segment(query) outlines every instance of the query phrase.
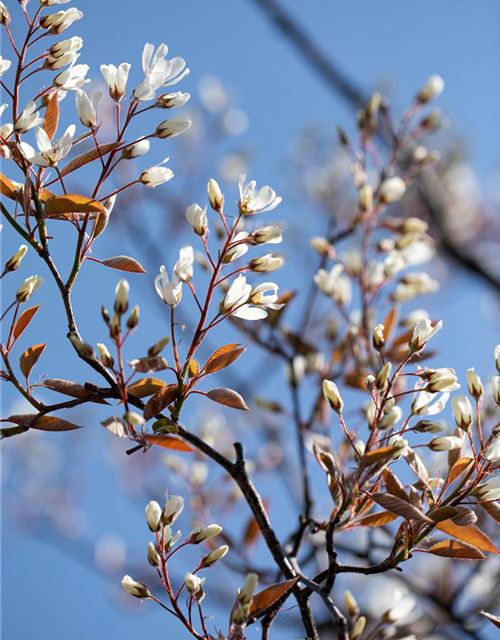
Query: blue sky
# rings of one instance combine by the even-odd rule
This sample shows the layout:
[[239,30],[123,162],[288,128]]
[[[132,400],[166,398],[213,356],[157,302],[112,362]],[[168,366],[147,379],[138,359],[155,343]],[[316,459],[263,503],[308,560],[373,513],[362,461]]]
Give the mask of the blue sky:
[[[86,15],[67,33],[85,38],[81,61],[91,65],[90,77],[100,79],[99,64],[131,62],[134,81],[139,81],[141,48],[145,42],[168,43],[172,55],[182,55],[192,71],[179,87],[196,95],[199,80],[208,74],[217,75],[249,115],[250,125],[240,142],[253,150],[252,176],[260,182],[273,185],[282,194],[292,193],[282,166],[299,131],[309,125],[320,125],[333,132],[337,123],[352,130],[354,114],[313,72],[250,0],[200,0],[166,1],[82,0],[76,4]],[[438,73],[446,79],[446,89],[438,104],[450,118],[485,189],[498,171],[498,154],[500,98],[498,38],[500,23],[500,4],[494,0],[427,0],[414,4],[394,0],[350,2],[282,0],[285,5],[328,56],[356,82],[368,90],[384,88],[396,110],[403,108],[430,73]],[[166,616],[146,604],[146,615],[117,607],[113,587],[57,548],[14,528],[9,518],[12,497],[6,491],[3,522],[3,638],[21,640],[33,637],[86,639],[93,638],[150,636],[155,629],[172,630],[178,639],[186,637]],[[474,366],[487,378],[493,371],[492,349],[498,341],[498,301],[478,280],[455,269],[446,272],[445,286],[439,298],[424,301],[433,316],[443,317],[449,330],[440,334],[441,366],[453,366],[463,376],[467,367]],[[94,538],[117,531],[128,543],[131,561],[140,562],[148,538],[142,515],[142,496],[137,508],[120,494],[116,474],[106,461],[109,456],[108,435],[97,430],[95,419],[87,436],[68,436],[64,458],[86,470],[86,488],[82,493],[89,535]],[[77,312],[94,343],[100,336],[90,328],[97,321],[101,302],[111,303],[117,275],[90,264],[78,285],[80,294]],[[59,339],[65,330],[53,290],[47,282],[47,299],[37,336],[38,340]],[[75,376],[73,362],[64,357],[72,351],[59,345],[48,354],[52,377]],[[17,241],[7,230],[1,246],[5,256]],[[15,444],[4,442],[6,466]],[[17,2],[6,1],[14,17],[20,14]],[[300,632],[287,628],[282,637],[298,638]],[[213,167],[207,167],[199,190],[214,172]],[[292,202],[286,214],[293,218],[300,213]],[[24,268],[37,269],[35,258],[29,257]],[[12,395],[8,395],[3,408],[10,411]],[[130,281],[139,288],[143,283],[137,276]],[[11,57],[4,42],[3,57]],[[41,465],[48,464],[41,449]],[[159,151],[154,160],[164,158]]]

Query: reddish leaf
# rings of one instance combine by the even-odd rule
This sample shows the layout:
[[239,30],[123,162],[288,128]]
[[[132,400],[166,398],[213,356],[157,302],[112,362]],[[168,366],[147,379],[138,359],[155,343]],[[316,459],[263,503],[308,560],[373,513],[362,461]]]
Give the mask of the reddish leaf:
[[37,305],[37,306],[26,309],[18,318],[15,324],[13,331],[13,336],[15,342],[25,330],[42,304]]
[[193,452],[194,450],[191,446],[181,439],[174,436],[159,434],[147,434],[143,437],[149,444],[153,444],[159,446],[169,449],[185,452]]
[[[260,531],[259,525],[254,517],[251,517],[247,525],[243,539],[245,546],[254,544],[258,539]],[[266,512],[268,511],[268,501],[264,500],[263,502]]]
[[395,305],[388,313],[383,323],[384,327],[384,337],[387,344],[390,340],[398,323],[399,315],[399,308]]
[[33,346],[29,348],[20,356],[19,361],[19,366],[25,378],[28,378],[32,369],[43,352],[47,344],[39,344]]
[[500,524],[500,505],[496,502],[484,502],[479,504],[490,516]]
[[58,215],[68,213],[100,213],[104,211],[104,208],[101,202],[76,194],[66,194],[68,195],[55,196],[48,199],[45,205],[45,211],[48,216],[53,215]]
[[70,422],[54,416],[46,415],[37,418],[33,423],[29,424],[36,416],[38,414],[19,414],[8,417],[8,421],[13,422],[21,426],[29,426],[34,429],[46,431],[68,431],[82,428],[83,427]]
[[435,522],[442,522],[452,518],[459,514],[460,514],[460,510],[454,507],[450,506],[443,506],[433,510],[428,513],[429,517]]
[[409,502],[409,497],[406,493],[401,482],[397,477],[390,469],[386,468],[383,472],[383,476],[385,485],[388,493],[392,494],[401,499]]
[[386,446],[369,452],[365,454],[363,458],[363,462],[365,466],[369,466],[373,464],[382,460],[387,460],[392,458],[393,454],[398,450],[398,446]]
[[235,391],[227,388],[214,388],[206,393],[207,397],[216,402],[225,406],[241,410],[250,410],[241,395]]
[[56,91],[49,100],[46,108],[44,120],[43,124],[43,128],[47,134],[50,140],[52,140],[57,130],[59,119],[59,104],[57,92]]
[[469,544],[449,539],[433,545],[428,551],[431,554],[443,557],[459,559],[485,559],[486,557],[479,549]]
[[254,595],[250,609],[250,617],[258,617],[262,615],[265,610],[271,606],[288,592],[295,585],[299,578],[295,578],[281,583],[274,584],[260,592]]
[[473,525],[461,526],[457,525],[450,520],[447,520],[436,525],[438,529],[457,539],[474,546],[482,550],[490,553],[499,554],[500,552],[485,533],[484,533],[477,527]]
[[210,374],[225,368],[234,362],[245,351],[246,347],[242,347],[238,344],[229,344],[222,347],[213,353],[207,361],[203,369],[203,373]]
[[197,360],[193,358],[192,357],[189,363],[189,370],[188,368],[189,377],[192,378],[196,377],[199,374],[200,370],[200,366]]
[[146,273],[146,271],[138,261],[133,258],[123,255],[103,259],[101,262],[104,266],[121,271],[133,273]]
[[362,526],[368,527],[371,526],[379,526],[387,524],[395,520],[399,517],[401,517],[396,514],[392,513],[388,511],[384,511],[372,514],[363,517],[353,523],[353,524],[348,527],[351,528]]
[[150,396],[154,394],[164,387],[166,387],[166,383],[162,380],[157,378],[151,377],[153,378],[143,378],[137,381],[132,384],[127,388],[127,392],[132,395],[138,398],[142,398]]
[[146,404],[143,413],[145,420],[149,420],[159,414],[178,397],[178,384],[171,384],[162,388],[152,396]]
[[472,458],[465,457],[458,460],[451,468],[448,475],[447,482],[450,483],[452,482],[466,470],[470,465],[473,460]]
[[64,176],[97,159],[107,154],[119,145],[119,143],[115,142],[113,143],[108,143],[100,145],[100,149],[94,148],[85,153],[78,156],[73,159],[61,169],[61,175]]
[[370,495],[372,499],[385,509],[408,520],[414,520],[430,524],[433,524],[433,521],[416,507],[397,497],[386,493],[374,493]]
[[[74,398],[83,399],[90,398],[95,395],[93,391],[78,383],[71,381],[60,379],[47,379],[43,382],[43,386],[54,391]],[[105,399],[96,397],[90,401],[101,404],[109,404]]]
[[14,185],[10,180],[0,173],[0,193],[4,196],[16,201],[18,193]]

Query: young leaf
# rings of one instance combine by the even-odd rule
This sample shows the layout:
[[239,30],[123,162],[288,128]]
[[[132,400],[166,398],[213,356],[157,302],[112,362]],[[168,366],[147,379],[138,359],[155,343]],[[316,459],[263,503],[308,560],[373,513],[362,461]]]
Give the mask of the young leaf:
[[191,446],[181,439],[174,436],[159,434],[147,434],[143,437],[149,444],[153,444],[159,446],[169,449],[185,452],[193,452],[194,450]]
[[458,460],[451,468],[448,475],[447,482],[450,483],[454,481],[459,476],[468,468],[473,461],[472,458],[465,457]]
[[444,506],[432,510],[428,512],[429,517],[435,522],[442,522],[452,518],[459,514],[460,514],[460,510],[454,507],[450,506]]
[[207,397],[216,402],[225,406],[241,410],[250,410],[241,395],[235,391],[227,388],[214,388],[206,393]]
[[127,388],[127,392],[132,395],[138,398],[142,398],[150,396],[154,394],[163,388],[167,386],[163,380],[156,378],[152,377],[150,378],[143,378],[137,381],[132,384]]
[[450,520],[445,520],[447,521],[441,522],[437,525],[438,529],[451,536],[476,547],[482,550],[490,553],[499,554],[500,552],[485,533],[484,533],[477,527],[473,525],[461,526],[457,525]]
[[146,404],[143,411],[144,419],[148,420],[154,417],[160,413],[177,398],[178,392],[178,384],[171,384],[162,388],[153,395]]
[[399,315],[399,307],[395,305],[388,313],[385,318],[383,322],[384,328],[384,337],[387,344],[390,340],[398,323]]
[[76,194],[66,194],[68,195],[55,196],[48,199],[45,205],[45,212],[48,216],[53,215],[58,215],[68,213],[100,213],[104,211],[104,208],[101,202]]
[[[95,394],[91,390],[86,388],[85,386],[75,382],[61,379],[47,379],[43,382],[43,386],[56,392],[75,398],[82,399],[90,398]],[[102,398],[93,398],[92,402],[103,404],[110,404]]]
[[245,351],[246,347],[242,347],[238,344],[229,344],[222,347],[213,353],[207,361],[203,369],[204,374],[210,374],[225,368],[234,362]]
[[281,583],[274,584],[260,592],[254,595],[250,609],[250,617],[260,617],[264,612],[267,609],[283,596],[295,585],[299,578],[295,578]]
[[20,356],[19,361],[19,367],[25,378],[28,378],[32,369],[43,352],[47,344],[39,344],[33,346],[29,348]]
[[94,148],[83,154],[76,157],[69,162],[62,168],[61,173],[63,177],[85,165],[107,154],[119,145],[118,141],[113,143],[100,144],[99,149]]
[[398,450],[398,446],[387,446],[376,449],[365,454],[363,458],[363,463],[365,466],[369,466],[373,464],[382,460],[386,460],[392,458],[393,454]]
[[40,303],[39,305],[27,309],[21,313],[17,320],[13,330],[13,336],[15,342],[25,330],[37,312],[41,305]]
[[392,513],[388,511],[384,511],[376,513],[367,515],[352,523],[348,528],[352,528],[362,526],[368,527],[373,526],[375,527],[387,524],[395,520],[399,517],[401,517],[396,514]]
[[435,544],[427,551],[430,553],[438,556],[459,559],[485,559],[486,557],[480,550],[473,546],[459,541],[449,539]]
[[479,504],[490,516],[500,524],[500,505],[496,502],[484,502]]
[[52,140],[57,130],[59,119],[59,104],[57,92],[55,92],[48,102],[45,113],[43,128],[47,134],[50,140]]
[[399,479],[390,469],[386,468],[383,472],[383,477],[387,492],[405,501],[410,502],[409,497],[405,491],[402,484]]
[[193,358],[191,358],[189,364],[188,372],[190,378],[194,378],[195,377],[199,374],[200,370],[200,366],[197,360]]
[[407,520],[415,520],[433,525],[433,520],[432,520],[418,509],[405,501],[392,495],[385,493],[374,493],[370,495],[372,499],[385,509],[395,514],[403,517]]
[[146,271],[138,261],[133,258],[123,255],[103,259],[101,262],[104,266],[121,271],[133,273],[146,273]]
[[82,428],[83,427],[54,416],[46,415],[36,418],[37,414],[19,414],[8,417],[8,421],[13,422],[21,426],[25,426],[29,424],[29,427],[34,429],[46,431],[68,431]]

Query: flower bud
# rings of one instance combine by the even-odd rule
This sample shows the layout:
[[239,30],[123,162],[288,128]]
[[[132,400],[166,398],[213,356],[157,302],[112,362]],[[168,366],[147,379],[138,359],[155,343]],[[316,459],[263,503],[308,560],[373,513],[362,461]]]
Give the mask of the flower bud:
[[161,139],[174,138],[180,135],[192,126],[192,120],[189,116],[181,115],[164,121],[158,126],[155,132],[155,136]]
[[122,586],[127,592],[135,597],[142,599],[147,598],[151,595],[146,585],[140,582],[133,580],[130,576],[126,575],[122,580]]
[[228,545],[223,545],[218,548],[205,556],[201,559],[200,563],[203,568],[210,567],[226,555],[229,549]]
[[222,212],[224,201],[224,197],[222,193],[219,184],[213,179],[209,179],[207,187],[209,197],[210,205],[212,209],[218,212]]
[[356,600],[351,592],[348,589],[345,593],[345,600],[348,613],[351,618],[355,618],[359,615],[360,611],[359,607]]
[[379,189],[379,198],[382,203],[389,204],[399,201],[404,196],[406,189],[406,183],[398,176],[394,176],[394,177],[386,179],[381,185]]
[[258,575],[255,573],[249,573],[246,578],[240,592],[238,596],[238,602],[245,605],[250,604],[252,600],[253,596],[256,591],[258,587]]
[[97,347],[99,354],[101,360],[106,367],[111,368],[114,366],[114,361],[109,351],[106,346],[102,343],[97,343]]
[[437,97],[441,94],[444,89],[445,84],[443,79],[438,75],[435,74],[430,76],[427,82],[422,89],[418,92],[417,101],[421,104],[425,104]]
[[149,564],[154,567],[159,567],[161,563],[161,559],[153,543],[149,542],[148,546],[147,557]]
[[417,322],[409,342],[410,351],[418,351],[424,347],[431,337],[432,337],[443,327],[443,322],[439,321],[433,327],[429,319],[422,319]]
[[170,341],[170,336],[169,338],[168,336],[161,339],[151,347],[149,348],[147,353],[148,357],[153,357],[159,355],[163,349]]
[[363,185],[359,191],[359,202],[360,208],[364,211],[368,211],[372,209],[373,205],[373,188],[369,185]]
[[145,420],[143,416],[136,412],[129,411],[127,412],[126,412],[124,416],[124,420],[129,424],[134,425],[140,425],[144,424]]
[[490,479],[486,482],[478,486],[475,492],[481,501],[497,501],[500,497],[500,477],[497,476]]
[[432,393],[443,392],[450,392],[458,389],[460,386],[457,381],[457,378],[453,369],[449,368],[442,368],[438,369],[428,369],[422,376],[423,379],[428,381],[426,388],[426,390]]
[[128,309],[128,297],[130,286],[126,279],[121,279],[118,283],[115,290],[115,302],[114,309],[116,314],[120,316],[124,314]]
[[186,209],[186,218],[188,222],[193,228],[196,233],[201,236],[204,236],[207,231],[208,227],[207,208],[202,209],[198,204],[194,203]]
[[16,301],[20,304],[28,301],[32,296],[35,291],[44,283],[44,279],[37,275],[28,277],[18,289],[16,293]]
[[469,399],[464,395],[458,395],[452,398],[452,405],[455,421],[458,427],[464,431],[468,432],[472,422],[472,408]]
[[146,507],[145,511],[147,523],[149,528],[152,532],[159,532],[161,525],[162,510],[158,502],[154,501],[150,501]]
[[412,429],[420,433],[438,433],[443,432],[444,428],[441,424],[437,422],[433,422],[429,420],[420,420]]
[[500,344],[496,346],[494,350],[494,355],[496,367],[498,372],[500,373]]
[[494,376],[491,381],[492,385],[493,397],[496,404],[500,406],[500,376]]
[[150,148],[150,140],[142,140],[126,146],[122,151],[121,158],[127,160],[135,158],[144,155],[149,152]]
[[311,238],[309,242],[310,246],[319,254],[323,256],[328,256],[332,248],[331,244],[330,244],[326,238],[318,236],[314,236],[316,237]]
[[265,226],[252,232],[250,235],[251,240],[256,244],[277,244],[282,242],[283,229],[278,226],[271,226]]
[[198,544],[205,540],[207,540],[217,535],[222,531],[222,527],[216,524],[212,524],[204,528],[193,531],[190,537],[190,544]]
[[81,357],[92,357],[94,353],[93,347],[88,344],[83,342],[79,336],[75,333],[70,333],[68,337],[73,346],[77,352]]
[[339,392],[337,385],[332,381],[327,380],[323,380],[322,389],[323,387],[323,394],[326,399],[329,403],[331,407],[336,413],[341,414],[344,406],[344,404]]
[[202,579],[195,575],[191,573],[187,573],[185,577],[185,583],[186,589],[193,598],[199,602],[200,602],[204,599],[203,585],[205,581],[205,578]]
[[12,272],[18,269],[24,256],[26,255],[28,249],[27,245],[21,245],[18,250],[6,263],[4,269],[5,272]]
[[392,362],[386,362],[382,368],[381,368],[376,377],[376,384],[377,388],[382,389],[386,384],[391,372],[392,368]]
[[138,325],[139,321],[139,317],[140,311],[138,306],[137,305],[132,308],[131,314],[127,320],[127,325],[128,329],[132,330],[136,328]]
[[266,255],[256,258],[250,261],[249,266],[250,270],[257,272],[271,272],[276,270],[282,267],[284,261],[283,257],[275,254],[266,254]]
[[184,507],[184,499],[180,496],[174,495],[169,498],[168,495],[168,490],[166,496],[166,502],[162,517],[163,524],[169,525],[176,521],[179,517]]
[[445,437],[438,437],[433,440],[428,444],[429,448],[433,451],[445,451],[459,449],[462,445],[462,439],[457,436],[447,436]]
[[490,444],[487,448],[484,453],[484,458],[490,462],[497,463],[500,459],[500,438],[494,438]]
[[481,398],[484,393],[484,389],[480,378],[478,374],[476,373],[474,368],[468,368],[467,371],[467,378],[468,388],[469,394],[477,400]]
[[10,19],[10,13],[6,6],[5,6],[3,2],[0,2],[0,24],[5,25],[9,23]]
[[156,101],[155,106],[159,108],[167,109],[180,107],[187,103],[190,98],[191,97],[189,93],[177,92],[165,94],[159,96]]
[[383,350],[385,346],[385,338],[384,331],[385,333],[385,328],[383,324],[379,324],[374,327],[373,333],[372,340],[374,348],[379,352]]
[[367,621],[365,616],[360,616],[356,622],[349,636],[349,640],[358,640],[361,636],[364,630],[366,625],[366,621]]

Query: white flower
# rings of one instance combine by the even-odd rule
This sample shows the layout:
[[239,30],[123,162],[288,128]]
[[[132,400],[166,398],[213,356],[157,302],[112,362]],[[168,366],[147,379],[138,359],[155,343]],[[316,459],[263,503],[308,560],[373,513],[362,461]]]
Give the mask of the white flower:
[[90,79],[86,79],[85,77],[89,69],[89,66],[85,64],[76,64],[56,76],[53,81],[53,85],[65,91],[70,91],[78,89],[90,82]]
[[494,376],[491,381],[492,385],[493,396],[496,404],[500,406],[500,376]]
[[0,76],[2,76],[11,66],[11,61],[0,56]]
[[458,427],[466,431],[468,431],[472,423],[472,409],[471,404],[467,396],[463,395],[458,395],[453,397],[452,404],[455,420]]
[[171,282],[164,266],[160,266],[160,275],[156,276],[155,281],[155,287],[158,294],[163,300],[167,304],[172,307],[175,307],[181,301],[182,293],[182,283],[174,272]]
[[435,74],[430,76],[426,84],[419,92],[417,96],[417,101],[423,104],[426,103],[439,96],[443,92],[445,84],[443,78]]
[[40,19],[40,26],[45,29],[47,29],[52,33],[57,34],[61,33],[72,25],[76,21],[83,17],[83,13],[75,8],[70,8],[70,9],[45,16]]
[[85,91],[81,89],[77,89],[75,95],[76,107],[80,120],[84,126],[91,128],[95,127],[97,123],[97,117],[96,108],[102,96],[102,91],[96,91],[93,93],[91,98],[89,98]]
[[250,235],[252,241],[257,244],[277,244],[282,242],[283,229],[278,226],[271,226],[265,226],[252,232]]
[[237,234],[233,239],[226,252],[224,258],[224,263],[228,264],[234,261],[248,252],[248,246],[245,242],[249,235],[247,232],[243,231]]
[[162,517],[163,521],[166,525],[170,525],[178,519],[184,507],[184,501],[182,497],[177,495],[174,495],[170,497],[168,495],[168,489],[166,492],[166,502]]
[[75,125],[70,125],[63,136],[53,144],[44,129],[38,126],[35,132],[35,136],[39,152],[35,151],[32,146],[24,142],[18,144],[23,155],[29,162],[41,167],[55,166],[56,164],[67,156],[71,149],[76,128]]
[[36,275],[34,276],[28,277],[18,289],[16,293],[16,298],[17,302],[22,303],[28,301],[36,290],[44,283],[44,279]]
[[329,403],[332,409],[338,414],[342,413],[344,403],[341,396],[337,386],[333,381],[327,380],[323,380],[322,386],[323,394],[325,398]]
[[384,410],[384,414],[379,420],[377,425],[381,430],[385,430],[391,428],[397,422],[402,418],[402,409],[398,406],[390,406],[388,402]]
[[284,262],[284,257],[274,254],[267,254],[265,255],[251,260],[248,266],[252,271],[257,272],[271,272],[281,268]]
[[426,389],[431,392],[449,392],[454,391],[460,388],[460,384],[458,384],[455,372],[452,368],[441,368],[437,369],[431,369],[426,371],[425,378],[427,381]]
[[138,598],[146,598],[150,596],[150,593],[146,585],[140,582],[134,580],[127,574],[122,580],[122,585],[125,590],[130,594]]
[[324,269],[319,269],[314,277],[314,281],[319,290],[326,295],[331,297],[339,304],[346,307],[350,303],[352,295],[352,288],[350,278],[344,273],[344,267],[340,264],[335,264],[329,272]]
[[185,577],[185,583],[186,589],[191,596],[199,602],[203,600],[204,596],[203,587],[206,579],[204,578],[202,579],[195,575],[191,573],[187,573]]
[[222,310],[228,312],[234,309],[233,315],[237,315],[237,307],[238,307],[244,304],[248,301],[252,288],[250,284],[247,284],[245,276],[240,275],[231,284],[222,302]]
[[80,54],[73,52],[68,52],[56,58],[50,56],[47,58],[45,60],[44,66],[52,70],[57,70],[65,66],[70,65],[74,65],[76,61],[80,56]]
[[239,186],[240,200],[239,204],[241,212],[248,215],[266,212],[275,209],[281,203],[282,198],[277,196],[275,191],[270,186],[265,186],[256,192],[256,181],[251,181],[245,185],[246,176],[242,174],[239,180]]
[[393,598],[393,603],[389,609],[383,614],[383,621],[390,623],[396,623],[407,617],[414,609],[416,605],[416,601],[411,597],[406,595],[398,589]]
[[467,369],[467,373],[468,391],[474,398],[479,399],[483,395],[484,391],[480,376],[476,373],[474,368]]
[[437,292],[439,289],[439,283],[424,272],[420,272],[418,273],[410,273],[404,276],[401,281],[397,286],[395,291],[392,296],[393,300],[397,302],[403,302],[411,300],[418,295],[431,294]]
[[495,463],[500,461],[500,438],[496,438],[492,440],[492,441],[485,451],[484,454],[484,458],[489,461]]
[[187,103],[191,96],[189,93],[181,92],[175,92],[171,93],[165,94],[159,96],[156,101],[156,106],[160,108],[177,108],[182,106]]
[[396,451],[393,454],[393,459],[397,459],[409,453],[410,449],[409,445],[408,440],[398,435],[393,435],[387,440],[387,445],[393,447],[397,447]]
[[379,198],[382,203],[390,204],[399,201],[404,196],[406,189],[406,183],[398,176],[394,176],[394,177],[386,179],[381,185],[379,189]]
[[108,86],[109,93],[112,99],[118,103],[122,98],[126,90],[126,86],[131,65],[128,63],[121,63],[118,68],[114,64],[105,65],[101,65],[100,70]]
[[132,159],[148,153],[150,149],[150,144],[149,140],[141,140],[129,145],[128,145],[123,149],[121,157],[124,159]]
[[8,24],[10,20],[10,13],[6,6],[5,6],[3,2],[0,2],[0,24]]
[[443,411],[450,397],[450,393],[446,392],[436,398],[436,394],[429,392],[420,390],[415,395],[415,397],[412,403],[412,413],[415,415],[435,415]]
[[462,445],[462,439],[457,436],[444,436],[433,439],[428,445],[431,450],[436,451],[445,451],[459,449]]
[[55,5],[60,4],[66,4],[72,0],[40,0],[41,5],[46,7]]
[[181,532],[179,529],[175,535],[172,535],[172,528],[168,525],[164,527],[164,533],[165,547],[167,552],[181,537]]
[[148,168],[140,175],[139,180],[143,185],[150,188],[154,188],[170,180],[175,176],[172,170],[166,167],[160,166],[168,162],[169,158],[166,158],[158,165]]
[[181,80],[189,73],[189,69],[185,68],[186,64],[184,59],[180,57],[176,57],[170,60],[165,59],[168,52],[168,48],[166,44],[162,43],[155,51],[153,44],[147,43],[143,50],[142,59],[142,63],[144,74],[144,79],[136,88],[133,94],[135,99],[141,101],[150,100],[154,98],[157,90],[162,86],[170,86],[176,84]]
[[186,209],[186,218],[188,222],[193,228],[196,233],[201,236],[205,235],[208,228],[207,208],[206,206],[203,210],[198,204],[194,203]]
[[500,475],[492,478],[483,484],[478,487],[477,492],[478,495],[482,501],[492,501],[500,499]]
[[191,117],[186,115],[182,115],[164,121],[156,128],[155,136],[161,139],[170,138],[174,138],[181,134],[191,127],[192,123]]
[[174,265],[174,272],[181,282],[187,282],[191,280],[193,276],[194,252],[193,247],[189,245],[185,245],[180,249],[178,262]]
[[39,125],[43,123],[43,118],[39,118],[39,113],[36,109],[36,105],[34,101],[29,101],[21,114],[17,119],[14,126],[14,130],[18,133],[24,133],[34,127]]
[[27,245],[21,244],[17,252],[7,261],[5,265],[4,270],[10,272],[14,271],[18,269],[20,265],[22,260],[26,254],[28,250]]
[[437,322],[433,327],[429,319],[422,319],[417,322],[409,342],[410,349],[413,351],[417,351],[423,348],[430,339],[444,326],[442,321]]
[[151,531],[155,532],[159,531],[160,527],[161,520],[162,510],[158,502],[154,501],[150,501],[146,507],[145,511],[147,523]]

